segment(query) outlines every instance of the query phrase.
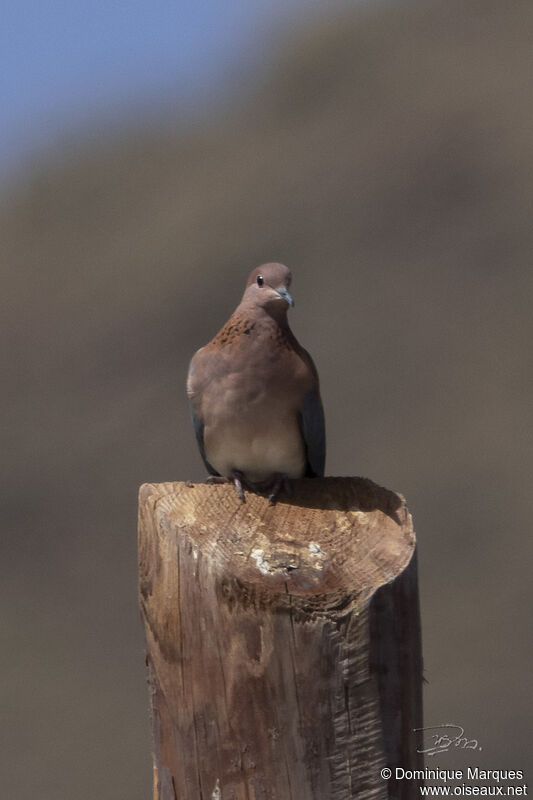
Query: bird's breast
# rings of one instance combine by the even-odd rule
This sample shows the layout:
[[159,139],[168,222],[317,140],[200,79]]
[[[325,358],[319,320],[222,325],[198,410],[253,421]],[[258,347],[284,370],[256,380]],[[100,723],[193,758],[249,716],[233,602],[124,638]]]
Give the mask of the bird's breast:
[[273,473],[282,473],[294,478],[304,476],[306,469],[306,453],[299,420],[304,395],[313,376],[302,358],[292,350],[278,350],[267,347],[265,341],[249,336],[239,346],[231,345],[209,355],[209,380],[197,380],[202,385],[197,400],[204,426],[204,447],[207,460],[220,475],[229,476],[233,470],[240,470],[251,481],[261,481],[271,477]]
[[283,419],[264,421],[245,418],[228,424],[207,426],[204,431],[204,441],[207,458],[220,475],[229,476],[233,470],[239,470],[251,481],[261,481],[270,477],[275,473],[283,473],[292,478],[301,477],[305,472],[305,451],[297,420]]

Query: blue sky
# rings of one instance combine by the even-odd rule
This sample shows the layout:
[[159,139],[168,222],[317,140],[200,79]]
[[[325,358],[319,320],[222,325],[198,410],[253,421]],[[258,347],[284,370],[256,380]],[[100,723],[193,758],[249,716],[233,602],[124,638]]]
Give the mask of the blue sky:
[[82,124],[97,125],[147,101],[183,103],[199,96],[206,98],[222,84],[237,79],[239,68],[253,60],[254,54],[271,35],[275,25],[303,6],[316,7],[318,3],[308,0],[205,0],[187,2],[164,0],[93,0],[9,0],[3,4],[0,29],[0,167],[5,169],[22,162],[34,149],[56,144]]

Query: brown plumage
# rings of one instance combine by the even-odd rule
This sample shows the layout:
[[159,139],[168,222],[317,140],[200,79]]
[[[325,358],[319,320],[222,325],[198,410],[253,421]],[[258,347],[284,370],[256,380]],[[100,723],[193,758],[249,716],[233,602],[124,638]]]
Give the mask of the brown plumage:
[[288,478],[323,475],[325,455],[324,417],[320,397],[317,371],[309,354],[299,344],[288,325],[287,310],[293,303],[289,290],[292,274],[283,264],[270,263],[257,268],[250,274],[241,303],[214,339],[196,353],[190,364],[187,387],[197,439],[203,460],[213,480],[232,480],[244,500],[243,486],[252,490],[269,490],[272,500],[282,486],[288,489]]

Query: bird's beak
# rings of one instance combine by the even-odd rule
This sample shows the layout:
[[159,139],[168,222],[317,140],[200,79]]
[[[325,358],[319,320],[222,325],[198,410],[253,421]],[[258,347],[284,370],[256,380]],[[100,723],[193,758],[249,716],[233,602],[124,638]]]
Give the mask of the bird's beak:
[[291,295],[287,289],[283,287],[284,288],[277,288],[276,291],[281,298],[291,307],[294,307],[294,303],[293,299]]

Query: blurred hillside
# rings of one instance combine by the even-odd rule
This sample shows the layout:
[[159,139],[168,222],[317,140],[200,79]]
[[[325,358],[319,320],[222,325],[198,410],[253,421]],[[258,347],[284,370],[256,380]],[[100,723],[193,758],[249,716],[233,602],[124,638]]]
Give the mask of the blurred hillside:
[[328,427],[328,474],[363,475],[406,494],[419,536],[426,675],[426,723],[459,722],[484,748],[473,760],[458,754],[443,755],[437,765],[527,769],[530,750],[531,579],[532,374],[533,108],[531,100],[533,5],[525,0],[445,0],[426,3],[364,4],[356,11],[280,35],[241,100],[196,124],[146,119],[141,126],[29,168],[2,200],[4,435],[3,483],[4,690],[8,741],[2,749],[5,797],[48,800],[147,799],[152,782],[142,634],[136,607],[136,492],[141,482],[204,477],[186,407],[184,381],[190,355],[214,334],[239,300],[248,270],[264,261],[281,260],[294,270],[293,329],[319,365]]

